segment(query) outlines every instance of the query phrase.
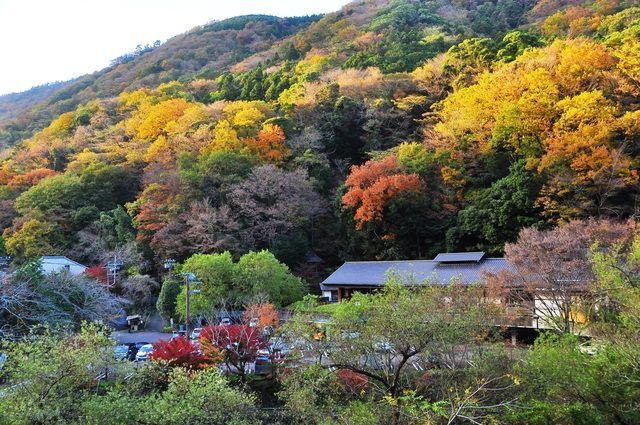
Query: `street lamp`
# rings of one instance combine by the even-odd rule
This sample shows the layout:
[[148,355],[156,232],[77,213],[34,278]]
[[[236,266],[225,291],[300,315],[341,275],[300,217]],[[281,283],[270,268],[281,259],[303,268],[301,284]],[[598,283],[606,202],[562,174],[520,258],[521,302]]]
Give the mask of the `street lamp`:
[[194,273],[186,273],[184,272],[180,274],[184,278],[186,287],[186,306],[185,304],[186,314],[185,333],[187,338],[189,338],[190,311],[190,297],[191,293],[196,294],[201,293],[200,289],[196,288],[192,290],[191,285],[199,286],[202,282],[198,280]]

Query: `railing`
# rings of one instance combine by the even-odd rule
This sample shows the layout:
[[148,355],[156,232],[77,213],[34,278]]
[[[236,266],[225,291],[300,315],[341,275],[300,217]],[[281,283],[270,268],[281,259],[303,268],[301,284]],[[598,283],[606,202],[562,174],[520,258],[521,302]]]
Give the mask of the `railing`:
[[540,326],[540,317],[533,312],[533,307],[517,306],[511,306],[506,308],[505,313],[494,323],[498,326],[518,327],[538,329]]

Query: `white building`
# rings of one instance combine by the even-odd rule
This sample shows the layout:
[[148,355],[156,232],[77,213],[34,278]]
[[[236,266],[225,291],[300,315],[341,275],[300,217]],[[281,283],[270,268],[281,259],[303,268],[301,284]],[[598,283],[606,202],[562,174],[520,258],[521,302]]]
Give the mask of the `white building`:
[[65,270],[73,276],[80,275],[86,271],[87,267],[64,256],[42,256],[39,261],[45,274],[55,273],[59,273]]

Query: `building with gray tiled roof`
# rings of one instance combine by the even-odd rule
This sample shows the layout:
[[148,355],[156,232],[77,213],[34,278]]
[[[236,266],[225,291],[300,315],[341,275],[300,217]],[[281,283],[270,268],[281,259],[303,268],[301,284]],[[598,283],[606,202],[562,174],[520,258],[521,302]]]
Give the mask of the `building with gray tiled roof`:
[[407,285],[441,285],[448,284],[454,281],[466,285],[478,284],[483,282],[483,273],[488,272],[494,273],[509,268],[508,262],[503,258],[491,258],[486,256],[484,252],[463,252],[459,253],[441,253],[432,260],[374,261],[346,262],[321,283],[322,296],[336,302],[343,298],[347,298],[355,291],[369,292],[384,285],[387,277],[391,272]]

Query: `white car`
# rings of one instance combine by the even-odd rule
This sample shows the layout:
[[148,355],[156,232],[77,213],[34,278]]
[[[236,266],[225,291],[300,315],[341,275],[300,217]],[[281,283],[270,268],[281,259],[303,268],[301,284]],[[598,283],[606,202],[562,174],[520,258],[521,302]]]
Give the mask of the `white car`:
[[190,335],[190,339],[193,340],[198,340],[202,331],[202,328],[194,328]]
[[153,351],[153,345],[151,344],[147,344],[140,347],[140,348],[137,353],[135,358],[136,362],[142,362],[148,360],[149,356]]

